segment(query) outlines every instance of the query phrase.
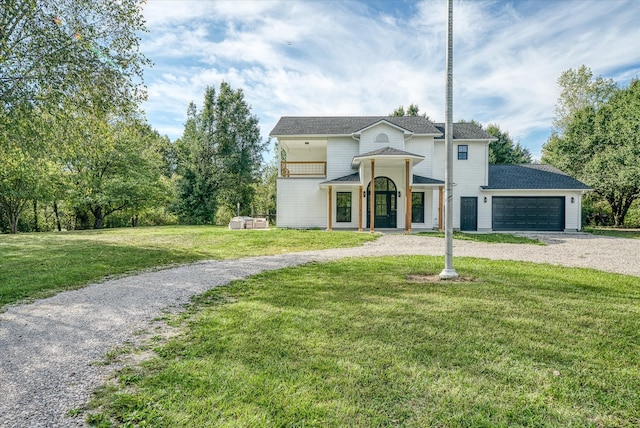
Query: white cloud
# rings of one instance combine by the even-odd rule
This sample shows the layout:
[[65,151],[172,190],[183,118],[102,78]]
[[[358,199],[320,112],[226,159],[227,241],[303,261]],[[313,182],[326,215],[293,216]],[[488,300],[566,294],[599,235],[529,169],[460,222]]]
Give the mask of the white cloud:
[[[434,120],[441,121],[444,115],[444,61],[446,22],[446,3],[438,1],[369,3],[365,1],[203,1],[149,0],[145,13],[150,31],[144,38],[143,50],[157,65],[147,73],[149,100],[145,107],[152,125],[174,138],[180,135],[188,103],[194,100],[199,106],[206,85],[217,86],[224,80],[236,88],[242,88],[254,114],[258,115],[265,137],[281,115],[330,115],[387,114],[398,106],[416,103]],[[527,1],[509,2],[489,1],[457,1],[454,5],[454,118],[497,123],[538,155],[551,126],[557,94],[556,80],[562,71],[585,64],[595,73],[623,82],[640,75],[640,11],[631,0],[599,1]]]

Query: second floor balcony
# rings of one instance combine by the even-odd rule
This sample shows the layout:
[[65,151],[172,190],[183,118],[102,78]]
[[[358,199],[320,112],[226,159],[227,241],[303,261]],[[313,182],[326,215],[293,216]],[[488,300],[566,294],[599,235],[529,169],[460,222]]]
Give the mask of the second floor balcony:
[[326,177],[327,161],[282,161],[280,168],[280,177]]

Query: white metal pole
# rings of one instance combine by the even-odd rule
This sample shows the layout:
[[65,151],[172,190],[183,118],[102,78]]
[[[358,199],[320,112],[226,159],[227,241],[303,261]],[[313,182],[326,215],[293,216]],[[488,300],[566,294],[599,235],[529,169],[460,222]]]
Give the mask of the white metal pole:
[[450,279],[459,277],[453,266],[453,156],[453,145],[452,141],[453,137],[453,0],[448,0],[448,21],[447,28],[446,61],[447,75],[446,79],[445,140],[446,149],[445,168],[445,267],[439,275],[441,279]]

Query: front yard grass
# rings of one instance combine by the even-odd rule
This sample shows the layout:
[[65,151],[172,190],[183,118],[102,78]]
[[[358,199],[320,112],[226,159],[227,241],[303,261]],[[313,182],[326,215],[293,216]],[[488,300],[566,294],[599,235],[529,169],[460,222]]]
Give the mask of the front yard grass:
[[445,282],[430,280],[442,269],[442,257],[410,256],[350,259],[269,272],[213,290],[199,297],[189,312],[176,321],[184,330],[184,334],[157,347],[157,357],[140,366],[123,369],[115,393],[107,388],[95,403],[104,406],[88,419],[97,425],[151,426],[160,427],[387,426],[506,427],[521,426],[640,427],[640,278],[593,271],[527,263],[456,258],[456,268],[465,281]]
[[627,229],[605,228],[600,228],[586,227],[585,232],[591,233],[595,235],[599,235],[615,237],[633,239],[640,239],[640,229]]
[[[455,239],[487,243],[497,243],[520,244],[545,245],[545,243],[539,240],[507,233],[467,233],[454,230],[453,237]],[[428,236],[444,238],[445,236],[444,232],[420,232],[416,235],[424,236]]]
[[254,230],[232,231],[222,227],[200,226],[176,226],[172,227],[133,228],[55,233],[42,233],[11,235],[0,235],[0,310],[4,305],[20,301],[48,296],[62,290],[77,288],[109,276],[135,272],[145,269],[191,262],[207,259],[224,259],[277,254],[290,252],[341,247],[358,246],[377,237],[369,234],[345,233],[329,233],[322,231],[274,230]]

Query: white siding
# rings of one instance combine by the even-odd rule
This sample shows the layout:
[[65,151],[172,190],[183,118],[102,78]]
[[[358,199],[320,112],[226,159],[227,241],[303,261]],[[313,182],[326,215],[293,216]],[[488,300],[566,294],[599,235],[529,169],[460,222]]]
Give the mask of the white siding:
[[[480,229],[480,217],[482,208],[482,202],[479,197],[480,187],[487,184],[488,176],[488,164],[487,149],[488,143],[484,142],[464,141],[455,140],[453,144],[453,180],[454,184],[453,191],[453,228],[459,229],[460,225],[460,197],[478,197],[478,215],[479,222],[478,226]],[[439,140],[434,144],[433,169],[433,178],[444,180],[445,176],[444,164],[446,155],[445,150],[445,142]],[[458,145],[468,145],[468,156],[467,160],[458,160]],[[434,206],[434,218],[437,218],[438,207]]]
[[358,142],[351,138],[336,138],[328,140],[326,149],[327,165],[327,180],[333,179],[352,174],[358,171],[351,168],[352,158],[358,154]]
[[433,161],[434,141],[433,137],[414,137],[407,141],[405,145],[406,146],[405,151],[426,157],[423,161],[415,165],[413,169],[413,174],[419,175],[425,177],[433,178]]
[[[404,132],[399,129],[383,123],[381,123],[368,129],[361,134],[360,139],[360,147],[359,154],[366,153],[386,147],[394,148],[400,150],[405,150],[404,143]],[[382,133],[386,134],[388,138],[388,142],[381,143],[375,141],[377,136]]]
[[431,178],[434,178],[440,180],[444,180],[445,176],[444,166],[445,156],[445,145],[444,141],[438,140],[439,141],[434,141],[434,145],[432,161],[432,174]]
[[286,178],[278,178],[277,183],[277,226],[285,228],[327,228],[327,213],[328,207],[327,190],[319,189],[319,183],[326,180],[324,178],[320,179]]

